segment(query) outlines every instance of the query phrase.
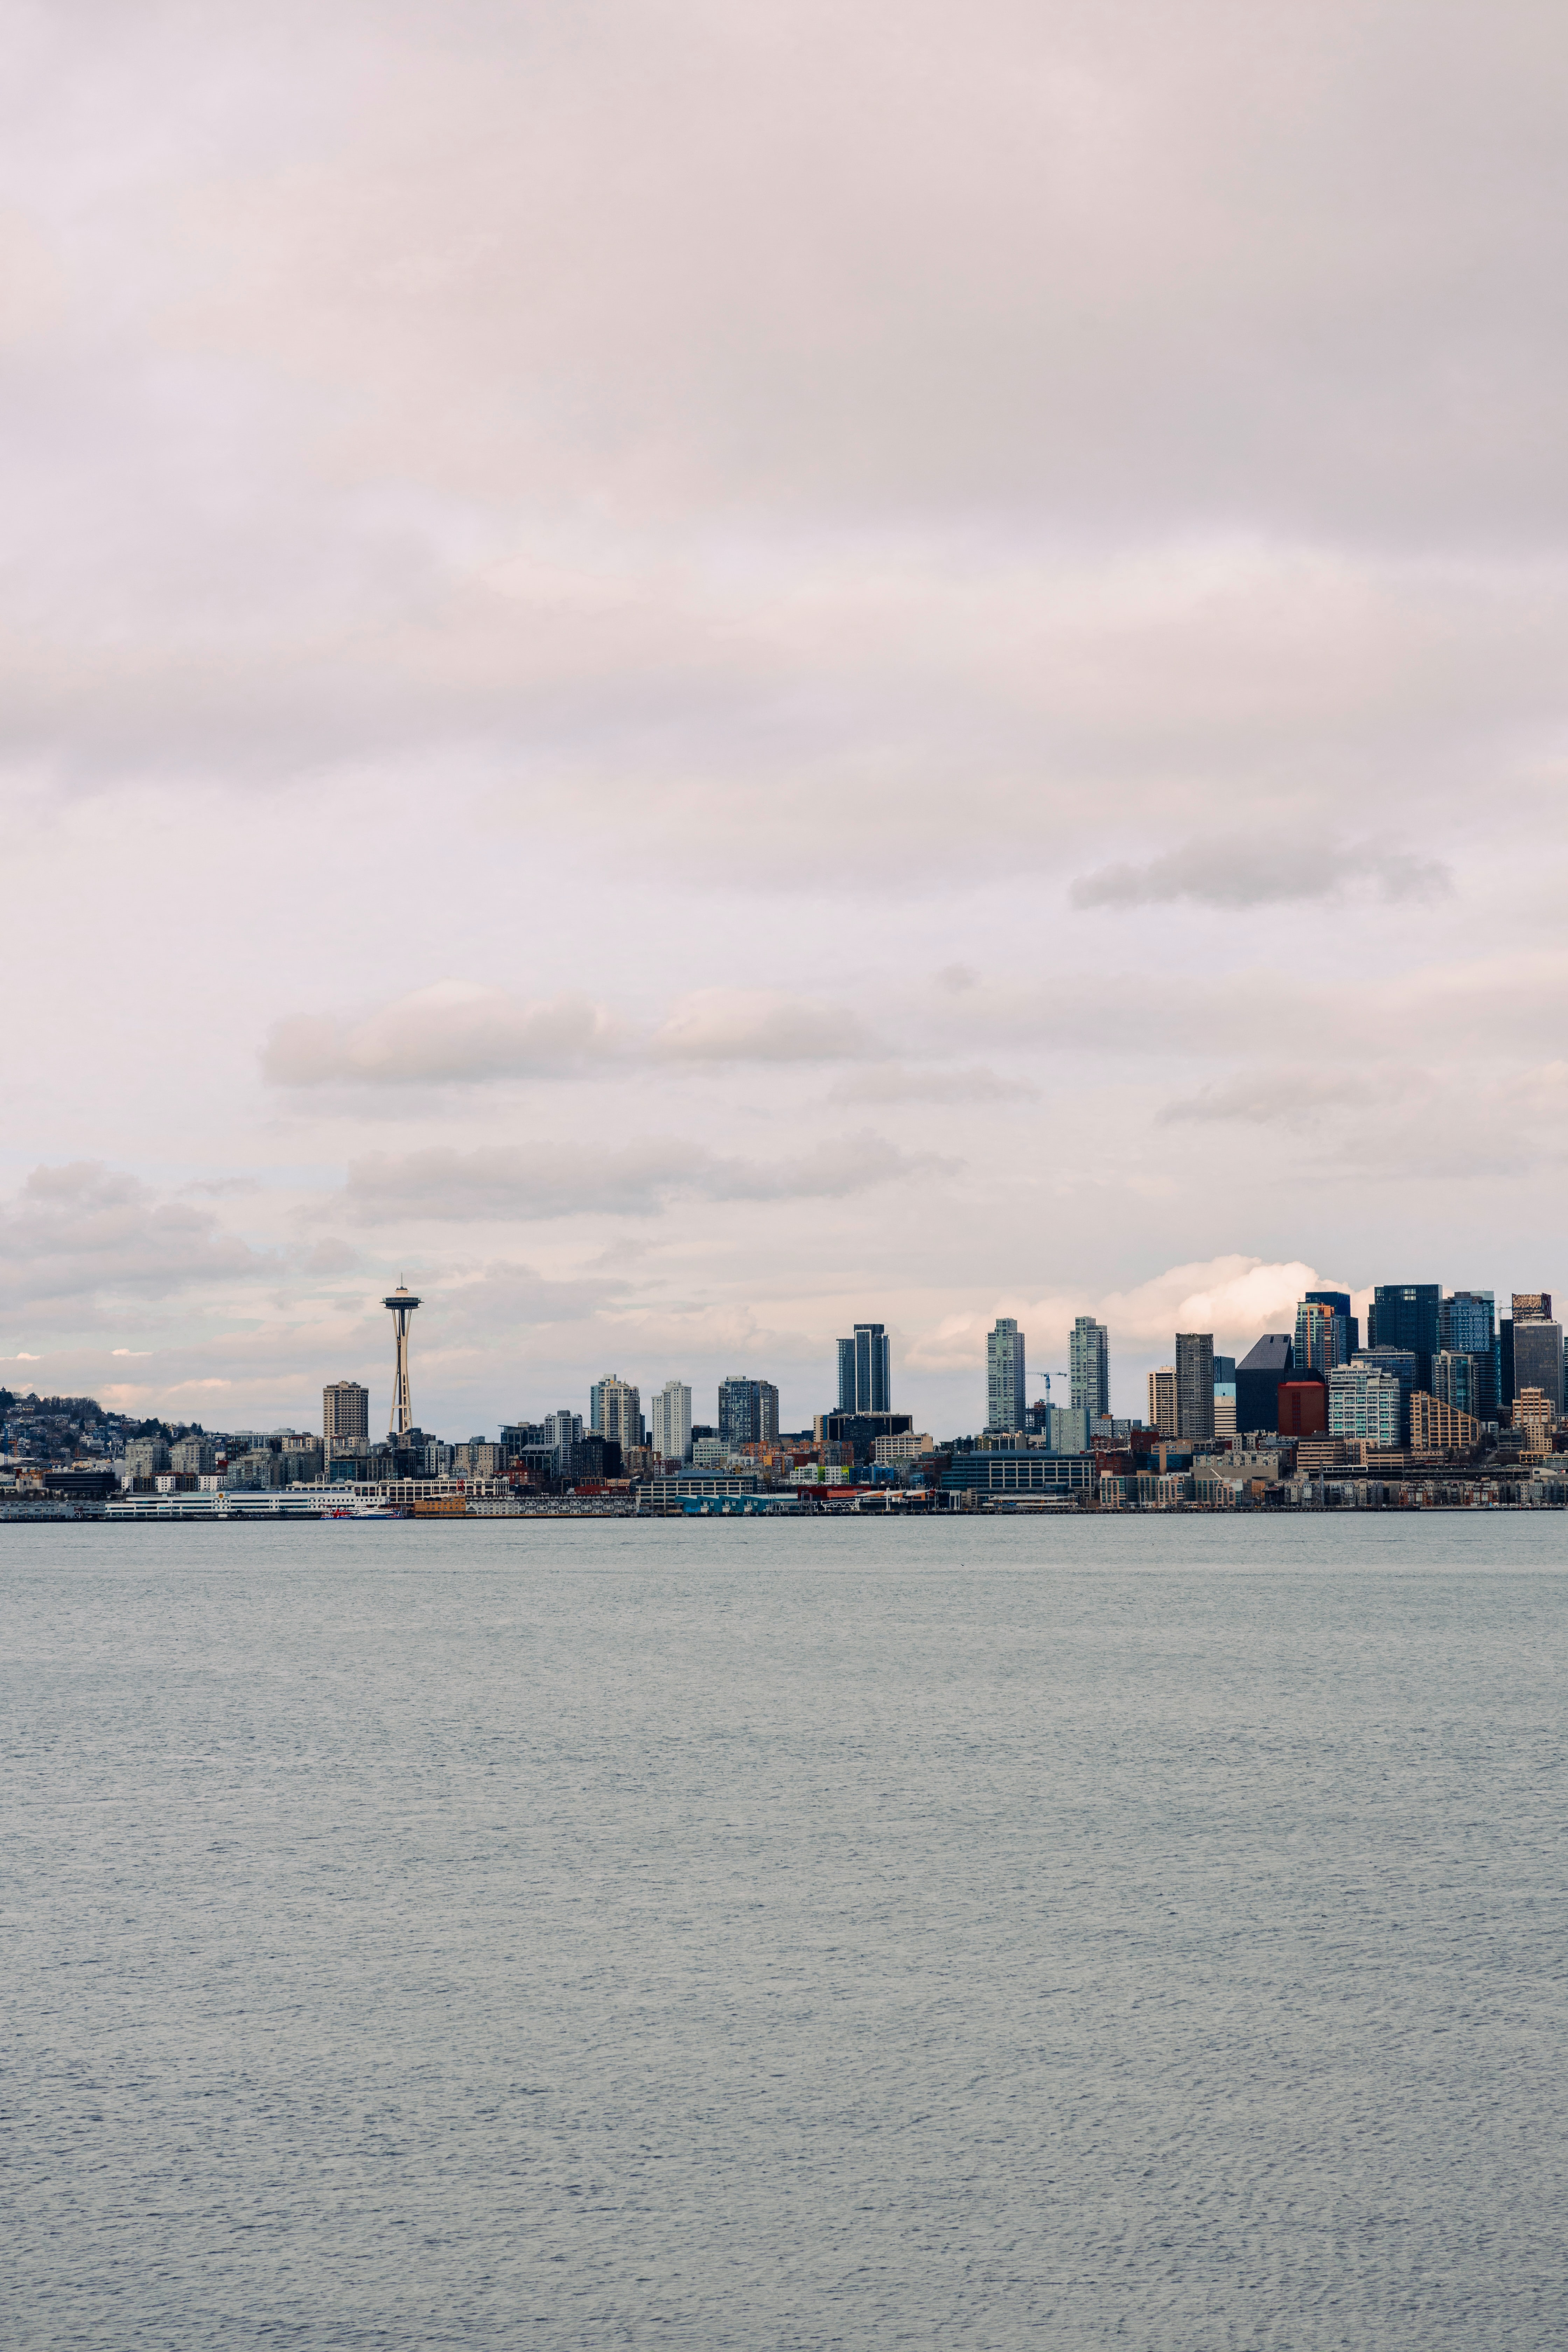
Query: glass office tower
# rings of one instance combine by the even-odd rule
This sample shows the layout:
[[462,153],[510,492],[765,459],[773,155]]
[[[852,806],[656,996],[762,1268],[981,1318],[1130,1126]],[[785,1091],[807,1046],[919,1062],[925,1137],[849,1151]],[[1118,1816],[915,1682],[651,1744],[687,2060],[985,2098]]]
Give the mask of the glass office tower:
[[1415,1386],[1429,1390],[1431,1360],[1440,1347],[1439,1326],[1441,1287],[1439,1284],[1376,1286],[1368,1318],[1367,1349],[1392,1347],[1411,1350],[1418,1360]]
[[[1477,1401],[1459,1408],[1484,1421],[1497,1420],[1501,1389],[1500,1344],[1496,1324],[1494,1294],[1489,1291],[1458,1291],[1442,1299],[1439,1311],[1439,1349],[1442,1353],[1470,1356],[1478,1360],[1479,1370],[1473,1391]],[[1437,1374],[1434,1365],[1432,1394],[1441,1394],[1436,1384]]]

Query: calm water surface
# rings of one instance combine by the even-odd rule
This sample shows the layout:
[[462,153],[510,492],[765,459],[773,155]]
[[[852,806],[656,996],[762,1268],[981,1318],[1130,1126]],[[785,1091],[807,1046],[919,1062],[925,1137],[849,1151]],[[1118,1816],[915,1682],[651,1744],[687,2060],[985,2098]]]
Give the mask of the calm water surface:
[[13,2347],[1343,2347],[1468,2352],[1568,2341],[1563,1823],[1568,1520],[1549,1517],[873,1526],[415,1525],[0,1529],[5,1830],[0,2340]]

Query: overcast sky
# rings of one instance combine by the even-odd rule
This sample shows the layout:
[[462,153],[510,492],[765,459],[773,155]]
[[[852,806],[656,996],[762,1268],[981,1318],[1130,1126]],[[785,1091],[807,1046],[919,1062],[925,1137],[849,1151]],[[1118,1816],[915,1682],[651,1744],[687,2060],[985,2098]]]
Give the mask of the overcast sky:
[[572,1402],[599,1376],[690,1380],[702,1420],[726,1371],[775,1379],[788,1426],[833,1402],[834,1336],[868,1317],[890,1327],[896,1404],[941,1433],[984,1420],[984,1332],[1016,1314],[1036,1368],[1060,1369],[1074,1313],[1110,1323],[1114,1403],[1132,1410],[1180,1325],[1237,1351],[1289,1319],[1307,1281],[1563,1287],[1568,960],[1560,933],[1568,659],[1568,16],[1542,0],[1028,2],[316,1],[0,5],[8,65],[0,112],[0,663],[5,1004],[0,1381],[231,1426],[318,1423],[323,1381],[360,1376],[386,1423],[392,1284],[416,1286],[413,1400],[422,1424],[458,1437]]

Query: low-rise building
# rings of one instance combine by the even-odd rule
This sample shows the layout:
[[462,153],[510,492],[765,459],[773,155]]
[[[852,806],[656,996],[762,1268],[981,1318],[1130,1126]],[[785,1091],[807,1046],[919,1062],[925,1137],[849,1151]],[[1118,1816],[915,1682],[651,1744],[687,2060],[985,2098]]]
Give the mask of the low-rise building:
[[1418,1454],[1451,1450],[1473,1450],[1480,1442],[1480,1423],[1476,1417],[1459,1410],[1437,1395],[1417,1391],[1410,1397],[1410,1450]]
[[1093,1454],[1058,1454],[1040,1448],[991,1449],[951,1456],[942,1473],[940,1483],[942,1493],[1007,1494],[1024,1492],[1086,1496],[1092,1492],[1094,1481]]
[[879,1436],[874,1442],[874,1462],[882,1465],[913,1460],[932,1450],[934,1441],[929,1433],[918,1434],[912,1432],[903,1432],[894,1435]]

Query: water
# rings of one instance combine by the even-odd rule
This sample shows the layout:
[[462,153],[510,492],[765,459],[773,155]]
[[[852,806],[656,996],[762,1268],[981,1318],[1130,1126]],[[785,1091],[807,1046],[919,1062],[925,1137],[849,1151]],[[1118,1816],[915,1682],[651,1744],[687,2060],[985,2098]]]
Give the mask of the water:
[[1062,1523],[11,1528],[0,1534],[5,1840],[0,2338],[9,2347],[1555,2347],[1565,2339],[1563,1706],[1568,1622],[1562,1517],[1451,1517]]

